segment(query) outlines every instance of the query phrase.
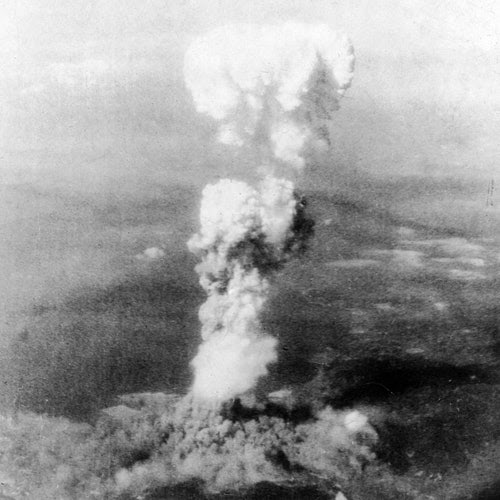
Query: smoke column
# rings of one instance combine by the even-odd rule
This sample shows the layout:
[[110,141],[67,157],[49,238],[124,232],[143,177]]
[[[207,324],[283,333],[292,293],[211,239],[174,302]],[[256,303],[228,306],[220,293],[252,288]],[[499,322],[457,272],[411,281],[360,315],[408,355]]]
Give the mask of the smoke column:
[[[253,157],[260,180],[253,186],[239,180],[224,179],[203,189],[199,231],[187,244],[200,259],[197,269],[207,299],[200,309],[202,343],[192,363],[195,377],[188,396],[146,393],[121,396],[119,405],[102,411],[95,427],[37,415],[21,415],[15,419],[0,416],[2,493],[18,498],[54,499],[125,498],[187,498],[187,491],[193,491],[191,498],[208,498],[205,493],[223,494],[242,491],[255,484],[289,485],[290,496],[297,486],[311,486],[323,497],[331,498],[340,485],[348,485],[375,457],[371,450],[378,438],[366,415],[355,409],[334,410],[329,405],[312,415],[296,416],[288,403],[274,408],[271,399],[248,407],[231,399],[253,388],[276,357],[276,339],[265,332],[260,321],[276,271],[304,249],[314,224],[306,215],[306,204],[287,175],[307,167],[308,150],[328,141],[328,122],[352,76],[353,52],[348,40],[329,31],[325,26],[287,25],[270,27],[245,26],[221,28],[192,43],[185,61],[186,80],[198,110],[219,120],[219,140],[246,150]],[[252,493],[267,497],[263,488]],[[197,491],[184,489],[195,485]]]
[[228,26],[217,29],[193,42],[186,54],[184,70],[186,84],[192,94],[197,111],[208,115],[219,122],[218,140],[225,144],[243,148],[254,157],[256,170],[264,177],[255,189],[242,181],[225,179],[204,188],[200,216],[201,229],[188,243],[189,249],[202,259],[197,268],[201,285],[209,296],[200,309],[202,343],[192,363],[195,375],[192,391],[193,400],[217,404],[252,389],[259,377],[266,374],[268,364],[276,360],[276,340],[264,332],[259,319],[267,299],[272,273],[304,246],[304,241],[312,233],[312,225],[305,216],[303,202],[296,193],[291,180],[272,176],[278,170],[292,173],[305,167],[308,148],[329,145],[328,125],[340,99],[351,82],[354,63],[353,49],[346,37],[334,33],[326,25],[312,26],[294,23],[278,26]]

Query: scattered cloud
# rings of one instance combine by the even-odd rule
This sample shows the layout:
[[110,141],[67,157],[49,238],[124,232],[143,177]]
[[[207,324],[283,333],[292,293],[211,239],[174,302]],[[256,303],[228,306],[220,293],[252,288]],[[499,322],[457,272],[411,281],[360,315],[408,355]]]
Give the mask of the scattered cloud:
[[395,308],[392,304],[388,303],[377,303],[376,305],[375,303],[375,307],[378,311],[385,312],[391,312],[395,310]]
[[485,251],[485,248],[481,245],[471,242],[464,238],[447,238],[445,239],[435,239],[411,241],[406,241],[406,243],[410,243],[414,245],[433,248],[444,253],[449,255],[466,256],[475,256]]
[[421,251],[397,249],[384,250],[380,249],[373,250],[366,251],[367,255],[389,259],[394,264],[401,268],[407,269],[423,267],[422,259],[425,255]]
[[110,77],[113,73],[113,69],[111,64],[103,59],[88,58],[75,62],[69,62],[53,63],[46,66],[41,72],[39,79],[31,85],[21,90],[21,94],[25,95],[34,94],[38,94],[52,89],[60,91],[64,90],[68,92],[77,93],[86,90],[106,87],[110,81]]
[[376,260],[372,259],[350,259],[346,260],[338,260],[332,261],[325,263],[325,266],[329,268],[340,268],[347,269],[358,268],[362,268],[370,266],[376,266],[380,264],[380,262]]
[[74,86],[78,85],[87,86],[94,86],[100,83],[110,71],[110,65],[102,59],[87,59],[77,63],[61,63],[51,64],[48,68],[48,77],[55,83],[66,86]]
[[448,309],[449,305],[447,302],[434,302],[434,306],[436,310],[440,312],[444,312]]
[[469,281],[485,279],[485,276],[481,273],[474,271],[459,269],[453,269],[449,271],[449,276],[453,279]]
[[442,258],[433,258],[432,261],[441,264],[450,264],[454,265],[459,264],[475,267],[483,267],[486,265],[485,260],[481,258],[465,257],[452,258],[448,257],[444,257]]
[[165,252],[161,248],[155,247],[151,247],[146,249],[141,253],[136,255],[137,260],[147,261],[156,260],[164,257],[165,256]]
[[414,237],[416,232],[412,229],[407,227],[401,226],[396,229],[396,233],[399,238],[406,239],[412,238]]

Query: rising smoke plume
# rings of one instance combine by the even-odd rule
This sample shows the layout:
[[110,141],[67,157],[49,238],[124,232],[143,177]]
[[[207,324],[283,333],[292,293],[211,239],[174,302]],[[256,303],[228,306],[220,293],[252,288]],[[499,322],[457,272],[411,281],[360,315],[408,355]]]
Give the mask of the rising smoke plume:
[[201,231],[189,241],[189,249],[203,259],[197,267],[201,285],[209,297],[200,310],[203,342],[193,362],[195,377],[192,393],[196,400],[225,401],[252,388],[259,377],[266,373],[268,364],[276,360],[276,340],[263,331],[259,319],[267,298],[270,274],[300,248],[311,233],[312,224],[296,223],[305,220],[302,202],[296,193],[291,180],[272,177],[275,170],[301,169],[306,164],[303,154],[309,145],[328,140],[328,124],[340,98],[351,83],[354,61],[353,49],[346,37],[336,34],[326,27],[288,23],[281,26],[232,26],[219,28],[193,42],[185,56],[185,79],[198,111],[209,115],[219,122],[218,141],[257,152],[255,168],[266,176],[256,189],[240,181],[225,179],[204,189],[200,213]]
[[201,481],[204,492],[215,493],[246,489],[260,482],[323,485],[331,496],[340,483],[348,484],[373,457],[371,447],[378,439],[366,416],[356,410],[335,411],[329,407],[297,419],[289,408],[278,405],[279,413],[268,400],[246,408],[236,397],[252,389],[276,357],[276,339],[264,332],[260,319],[276,271],[304,249],[314,225],[307,216],[305,199],[298,195],[291,179],[274,177],[276,170],[291,172],[306,166],[305,153],[310,144],[328,139],[328,122],[352,76],[353,50],[346,38],[332,33],[327,27],[292,24],[270,27],[247,26],[221,28],[195,41],[186,55],[186,81],[198,109],[219,121],[219,140],[258,152],[255,170],[264,174],[255,188],[240,180],[225,179],[205,187],[201,204],[199,232],[190,239],[188,248],[202,259],[197,268],[201,285],[209,297],[200,309],[202,343],[192,363],[195,377],[190,393],[184,397],[161,394],[123,396],[118,407],[106,409],[95,427],[27,415],[14,419],[0,419],[0,440],[4,444],[0,462],[5,493],[30,498],[45,499],[160,498],[154,492],[165,490],[164,498],[177,498],[176,485]]
[[192,391],[196,400],[225,401],[252,388],[258,377],[265,374],[267,365],[276,360],[276,340],[263,331],[260,322],[260,316],[268,295],[270,274],[285,262],[288,257],[302,248],[302,244],[311,233],[312,225],[306,218],[290,181],[266,176],[257,190],[243,182],[225,179],[204,189],[201,210],[201,231],[188,242],[190,250],[201,256],[202,262],[197,267],[201,285],[207,293],[208,299],[200,309],[199,315],[202,325],[202,335],[203,343],[193,363],[196,375]]

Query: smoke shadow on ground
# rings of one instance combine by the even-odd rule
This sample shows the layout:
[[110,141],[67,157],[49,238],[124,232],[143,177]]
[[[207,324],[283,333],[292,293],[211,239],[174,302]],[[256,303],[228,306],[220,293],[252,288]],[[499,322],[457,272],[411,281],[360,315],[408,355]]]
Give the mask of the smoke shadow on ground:
[[90,288],[76,292],[61,304],[51,307],[38,307],[32,311],[28,323],[11,344],[12,378],[17,390],[15,405],[19,409],[83,420],[90,418],[94,411],[108,405],[114,396],[126,392],[146,390],[162,390],[166,392],[184,392],[190,383],[189,362],[199,342],[197,308],[202,299],[195,277],[187,280],[183,273],[186,266],[186,255],[172,260],[182,260],[178,268],[170,262],[167,269],[157,269],[143,276],[131,276],[103,289]]
[[483,203],[477,203],[477,199],[483,201],[486,183],[478,178],[459,178],[428,176],[394,176],[390,178],[370,175],[366,172],[353,173],[352,166],[348,165],[347,172],[343,173],[337,168],[335,172],[331,170],[332,178],[330,184],[324,178],[321,185],[325,186],[329,185],[329,191],[313,195],[327,209],[335,205],[342,207],[342,212],[382,221],[385,226],[405,226],[418,231],[422,230],[430,235],[434,234],[443,237],[461,237],[490,236],[498,234],[498,215],[491,212],[485,212]]
[[318,347],[327,345],[326,338],[334,344],[333,338],[342,336],[346,327],[340,324],[323,323],[319,317],[315,322],[307,318],[301,320],[289,318],[282,321],[265,323],[268,330],[279,339],[278,361],[269,368],[269,376],[266,382],[266,390],[276,390],[288,385],[305,384],[311,381],[317,375],[318,367],[314,360],[314,356],[318,351]]
[[332,364],[319,368],[317,376],[298,391],[301,401],[321,402],[320,406],[328,404],[336,408],[346,408],[363,406],[383,408],[386,415],[383,422],[377,422],[377,415],[373,416],[373,423],[380,438],[376,453],[379,459],[390,466],[397,473],[405,473],[411,466],[443,474],[448,468],[465,466],[474,452],[478,451],[485,441],[493,440],[500,436],[500,430],[496,416],[500,403],[498,392],[500,376],[495,368],[478,365],[457,366],[449,363],[431,361],[424,359],[386,357],[351,360],[336,359]]
[[[469,424],[466,420],[458,418],[446,413],[438,411],[438,415],[424,418],[410,424],[397,421],[388,421],[382,426],[376,427],[380,438],[380,443],[374,450],[380,460],[388,465],[397,473],[405,473],[412,467],[424,468],[428,471],[444,473],[452,467],[465,466],[468,460],[468,451],[476,448],[469,443],[467,447],[461,440],[463,433],[467,431]],[[438,456],[435,451],[439,451]]]
[[[306,404],[289,406],[268,401],[265,404],[258,407],[249,407],[242,404],[240,398],[237,398],[228,404],[224,405],[221,414],[225,419],[235,422],[244,422],[252,420],[257,420],[262,416],[279,418],[287,422],[291,422],[295,425],[306,422],[312,419],[314,415],[311,406]],[[280,460],[280,457],[275,457],[285,469],[290,465]]]
[[460,386],[452,390],[437,388],[413,391],[398,401],[391,401],[391,411],[383,424],[375,425],[380,439],[378,447],[374,450],[380,460],[386,463],[397,473],[406,473],[409,469],[418,470],[425,470],[427,474],[444,474],[450,471],[464,469],[469,463],[472,456],[482,453],[485,443],[500,438],[500,429],[496,417],[492,417],[498,410],[500,400],[498,394],[499,385],[480,384],[476,386]]
[[276,294],[271,298],[268,308],[263,316],[264,329],[278,339],[278,361],[269,367],[269,376],[266,381],[266,390],[277,390],[287,385],[304,384],[310,381],[316,376],[318,368],[317,364],[314,360],[315,355],[328,346],[337,346],[345,341],[349,336],[349,324],[342,309],[342,303],[333,301],[330,305],[328,313],[321,315],[314,310],[308,307],[303,295],[295,290],[288,289],[280,285]]
[[388,413],[385,421],[374,425],[380,438],[378,445],[374,450],[380,460],[390,466],[392,470],[399,474],[412,470],[425,470],[427,474],[442,474],[467,467],[472,456],[482,453],[485,444],[500,437],[500,429],[496,416],[499,406],[498,385],[479,384],[474,386],[464,385],[453,388],[439,387],[431,387],[410,391],[406,395],[393,399],[386,406]]
[[426,386],[454,388],[461,385],[500,382],[500,377],[478,365],[457,366],[447,363],[428,360],[423,358],[415,359],[389,357],[387,358],[369,358],[359,359],[344,363],[344,366],[335,366],[330,369],[325,370],[321,376],[334,393],[329,396],[327,403],[339,407],[349,406],[361,403],[375,403],[382,402],[410,390]]

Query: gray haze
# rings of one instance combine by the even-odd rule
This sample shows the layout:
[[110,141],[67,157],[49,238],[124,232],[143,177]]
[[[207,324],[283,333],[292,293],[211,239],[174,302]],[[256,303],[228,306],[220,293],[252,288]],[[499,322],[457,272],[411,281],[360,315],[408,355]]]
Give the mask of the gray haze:
[[216,26],[231,22],[271,23],[287,19],[327,23],[351,35],[357,55],[355,80],[336,116],[334,143],[329,157],[320,161],[302,185],[307,190],[319,185],[326,191],[340,191],[424,223],[436,220],[455,229],[481,228],[485,237],[498,221],[500,198],[494,193],[495,205],[484,212],[488,184],[493,179],[500,183],[498,162],[500,127],[498,83],[500,5],[497,1],[365,0],[341,1],[129,0],[5,0],[0,8],[0,103],[1,157],[0,255],[2,266],[0,296],[3,306],[3,345],[22,329],[31,308],[40,304],[58,304],[83,287],[102,288],[131,276],[135,279],[152,274],[163,251],[167,258],[186,252],[184,243],[196,224],[197,198],[201,185],[226,175],[246,177],[246,161],[229,148],[214,143],[214,123],[196,114],[182,80],[183,53],[194,36]]

